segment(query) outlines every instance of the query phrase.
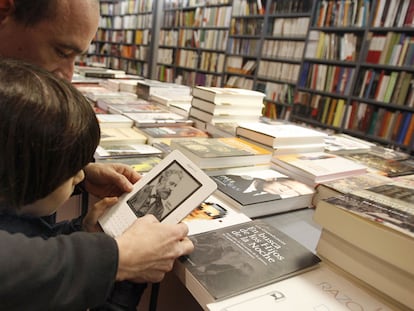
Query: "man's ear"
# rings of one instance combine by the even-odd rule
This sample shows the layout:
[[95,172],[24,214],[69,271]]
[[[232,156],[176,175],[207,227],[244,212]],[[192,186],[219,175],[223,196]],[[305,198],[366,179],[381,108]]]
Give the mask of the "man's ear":
[[8,16],[12,15],[12,14],[14,10],[14,0],[0,0],[0,23],[2,23]]

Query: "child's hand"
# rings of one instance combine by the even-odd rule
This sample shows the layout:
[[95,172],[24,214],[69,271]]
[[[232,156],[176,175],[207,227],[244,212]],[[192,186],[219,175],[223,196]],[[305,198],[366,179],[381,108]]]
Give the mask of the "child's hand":
[[102,229],[98,223],[98,218],[105,213],[106,210],[112,206],[118,201],[118,197],[107,197],[97,202],[91,207],[89,209],[86,215],[83,220],[83,229],[88,232],[102,232]]

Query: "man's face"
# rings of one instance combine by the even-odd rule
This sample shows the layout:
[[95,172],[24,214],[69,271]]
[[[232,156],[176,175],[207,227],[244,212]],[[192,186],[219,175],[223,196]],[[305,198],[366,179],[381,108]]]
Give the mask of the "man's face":
[[27,27],[9,17],[2,27],[7,27],[0,31],[9,31],[9,38],[6,46],[0,48],[0,54],[5,57],[15,58],[27,61],[35,64],[67,80],[71,80],[73,74],[75,57],[80,54],[86,51],[97,30],[99,19],[99,7],[95,0],[58,0],[59,5],[55,18],[49,19]]
[[157,185],[156,191],[159,196],[164,200],[168,198],[170,195],[173,189],[177,186],[181,179],[180,178],[177,174],[173,174],[167,177],[162,177],[160,181]]

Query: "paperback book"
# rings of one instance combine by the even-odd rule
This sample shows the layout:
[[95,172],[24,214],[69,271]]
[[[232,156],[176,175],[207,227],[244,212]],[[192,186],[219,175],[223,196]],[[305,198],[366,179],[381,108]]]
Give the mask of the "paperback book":
[[363,174],[366,172],[366,167],[353,161],[340,156],[323,152],[318,152],[316,153],[311,153],[278,155],[272,156],[272,163],[276,164],[276,169],[289,176],[313,186],[317,184],[341,178]]
[[147,143],[150,144],[161,143],[170,144],[171,139],[192,138],[198,137],[205,138],[209,137],[207,133],[192,126],[188,125],[182,125],[180,126],[173,126],[151,127],[144,127],[138,128],[138,131],[147,137]]
[[109,128],[113,128],[122,127],[131,128],[133,125],[133,121],[125,116],[120,114],[96,114],[96,117],[99,123],[101,129],[102,128],[104,127]]
[[288,211],[309,207],[311,206],[311,202],[314,192],[313,188],[286,176],[272,169],[257,169],[253,168],[249,171],[235,173],[215,175],[209,175],[217,184],[218,188],[216,195],[224,201],[234,206],[248,216],[253,218],[268,215],[276,214]]
[[192,235],[208,231],[215,230],[237,224],[246,222],[251,220],[249,217],[225,203],[217,197],[216,192],[213,193],[213,194],[197,207],[181,221],[186,223],[189,229],[189,235]]
[[145,144],[147,139],[146,137],[133,128],[120,127],[116,128],[111,128],[101,127],[101,133],[100,144],[115,143],[120,143],[141,144]]
[[286,146],[294,145],[323,144],[327,134],[311,129],[292,124],[269,124],[258,122],[252,122],[250,123],[239,123],[236,132],[236,136],[244,137],[268,146],[275,149]]
[[192,125],[193,122],[185,117],[171,112],[160,112],[158,113],[125,113],[125,117],[126,116],[134,121],[134,126],[138,127],[159,126],[163,126],[186,125]]
[[236,103],[240,105],[244,105],[254,107],[262,107],[265,94],[260,92],[247,89],[235,88],[208,87],[201,86],[195,86],[192,90],[192,96],[220,105],[226,104],[229,105]]
[[252,221],[194,235],[189,237],[195,245],[195,249],[190,255],[179,258],[176,268],[176,273],[200,304],[203,305],[227,298],[262,287],[316,267],[320,260],[316,255],[296,241],[269,224],[259,220]]
[[225,137],[223,138],[209,138],[187,139],[175,139],[171,140],[171,148],[180,150],[182,152],[201,168],[205,169],[227,167],[249,166],[269,163],[271,158],[272,153],[266,149],[265,149],[241,139],[233,137]]
[[128,157],[147,156],[159,156],[163,153],[158,149],[150,145],[146,144],[136,144],[114,143],[111,144],[108,143],[104,144],[100,144],[97,148],[95,152],[95,159],[110,158]]

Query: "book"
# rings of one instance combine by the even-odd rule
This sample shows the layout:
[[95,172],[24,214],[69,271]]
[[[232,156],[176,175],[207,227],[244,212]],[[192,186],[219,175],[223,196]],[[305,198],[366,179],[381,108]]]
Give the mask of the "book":
[[217,183],[218,189],[216,195],[224,201],[230,204],[247,215],[252,218],[280,213],[293,210],[310,207],[314,189],[300,182],[286,176],[272,169],[263,169],[253,168],[250,170],[246,170],[245,172],[214,175],[209,174],[212,179]]
[[180,152],[175,150],[166,156],[161,162],[134,184],[132,191],[121,196],[116,204],[106,211],[98,220],[104,232],[113,237],[120,235],[138,218],[148,214],[154,215],[160,222],[170,224],[177,224],[216,190],[216,184],[200,169]]
[[189,125],[182,125],[180,126],[172,126],[150,127],[143,127],[136,129],[141,133],[147,137],[147,143],[153,145],[151,144],[159,143],[163,142],[169,145],[172,139],[201,137],[205,138],[209,137],[206,132]]
[[171,148],[180,150],[201,168],[204,169],[227,167],[249,166],[253,165],[269,163],[271,158],[272,153],[266,149],[263,148],[236,137],[224,137],[222,138],[211,138],[183,139],[171,140]]
[[157,156],[140,156],[136,157],[132,157],[110,158],[106,158],[96,159],[96,162],[105,163],[120,163],[128,165],[137,172],[142,174],[148,172],[157,165],[161,162],[162,158]]
[[204,306],[210,303],[244,293],[287,278],[317,266],[320,260],[316,255],[296,241],[264,221],[255,220],[190,236],[195,246],[194,251],[189,255],[181,258],[176,262],[175,271],[177,275],[201,305]]
[[145,144],[147,139],[146,137],[133,128],[120,127],[116,128],[102,127],[101,132],[100,144],[107,143],[120,143],[141,144]]
[[154,94],[166,94],[171,93],[183,95],[191,95],[191,88],[187,86],[173,83],[162,82],[155,80],[145,79],[137,82],[137,93],[138,97],[148,100]]
[[195,86],[192,90],[193,97],[201,98],[206,101],[212,102],[218,105],[230,105],[236,103],[239,105],[244,105],[254,107],[262,107],[265,94],[260,92],[246,89],[213,87]]
[[221,102],[217,103],[201,99],[202,98],[193,97],[191,103],[192,107],[194,107],[203,111],[209,113],[213,115],[233,115],[248,116],[254,115],[261,116],[262,106],[260,105],[251,105],[241,104],[237,101]]
[[385,300],[394,306],[393,310],[412,310],[411,308],[414,304],[414,298],[412,294],[412,288],[414,288],[414,275],[402,270],[397,267],[392,265],[378,257],[373,255],[361,248],[357,247],[353,244],[332,233],[327,230],[323,229],[317,247],[317,253],[322,260],[354,277],[359,284],[363,284],[368,288],[379,295],[383,296]]
[[352,192],[339,197],[333,197],[319,201],[314,214],[314,220],[325,229],[339,236],[350,243],[410,274],[414,275],[414,267],[412,263],[414,259],[414,202],[413,198],[414,188],[395,182]]
[[319,201],[323,199],[331,197],[336,197],[360,189],[364,189],[392,182],[393,179],[373,173],[367,173],[355,176],[351,176],[326,182],[321,183],[315,186],[315,193],[312,200],[313,205],[316,206]]
[[325,137],[325,151],[328,152],[338,154],[343,154],[353,152],[351,153],[363,152],[371,151],[371,147],[375,146],[375,144],[351,136],[343,133],[339,133],[337,134],[329,135]]
[[105,127],[108,128],[114,128],[119,127],[130,128],[133,126],[133,122],[131,119],[124,116],[120,114],[99,114],[95,114],[101,128]]
[[188,235],[192,235],[208,231],[215,230],[244,222],[251,221],[251,219],[243,213],[231,207],[232,206],[225,203],[217,197],[216,192],[215,192],[209,197],[181,221],[187,224],[189,231]]
[[353,153],[344,154],[343,156],[357,163],[360,163],[368,167],[369,171],[389,177],[396,177],[398,176],[414,174],[414,167],[406,164],[398,159],[388,158],[385,152],[379,154],[375,152]]
[[[124,115],[128,113],[165,113],[169,111],[163,107],[153,103],[147,102],[149,103],[143,103],[144,100],[140,99],[142,100],[137,100],[136,103],[132,102],[116,103],[109,103],[107,106],[107,110],[109,113],[116,114],[122,114]],[[142,101],[141,103],[138,102]]]
[[138,127],[159,126],[164,126],[169,125],[167,126],[184,125],[192,125],[192,121],[185,117],[171,112],[161,112],[155,113],[149,112],[151,113],[125,113],[124,115],[133,120],[134,126]]
[[396,310],[393,305],[384,300],[381,296],[374,293],[367,288],[362,286],[348,275],[326,263],[322,262],[317,268],[311,270],[261,288],[224,300],[208,304],[206,308],[210,311],[248,311],[252,310],[269,311],[316,310],[314,311],[330,310],[335,311],[368,310],[387,311]]
[[353,161],[347,159],[341,156],[324,152],[311,153],[278,155],[272,156],[272,163],[275,164],[275,168],[285,174],[303,182],[309,185],[315,186],[316,184],[350,176],[362,174],[366,172],[366,167]]
[[95,159],[110,158],[126,157],[149,156],[162,156],[162,151],[150,145],[146,144],[135,144],[117,143],[105,144],[100,144],[97,148],[94,155]]
[[327,134],[311,129],[292,124],[269,124],[257,122],[253,122],[249,123],[240,123],[236,129],[236,136],[244,137],[276,149],[283,146],[307,144],[323,144]]
[[180,93],[176,94],[173,92],[169,92],[171,93],[166,93],[158,94],[160,93],[155,93],[150,96],[150,100],[163,105],[165,106],[169,106],[173,104],[191,104],[192,99],[192,95],[184,95],[180,94]]

